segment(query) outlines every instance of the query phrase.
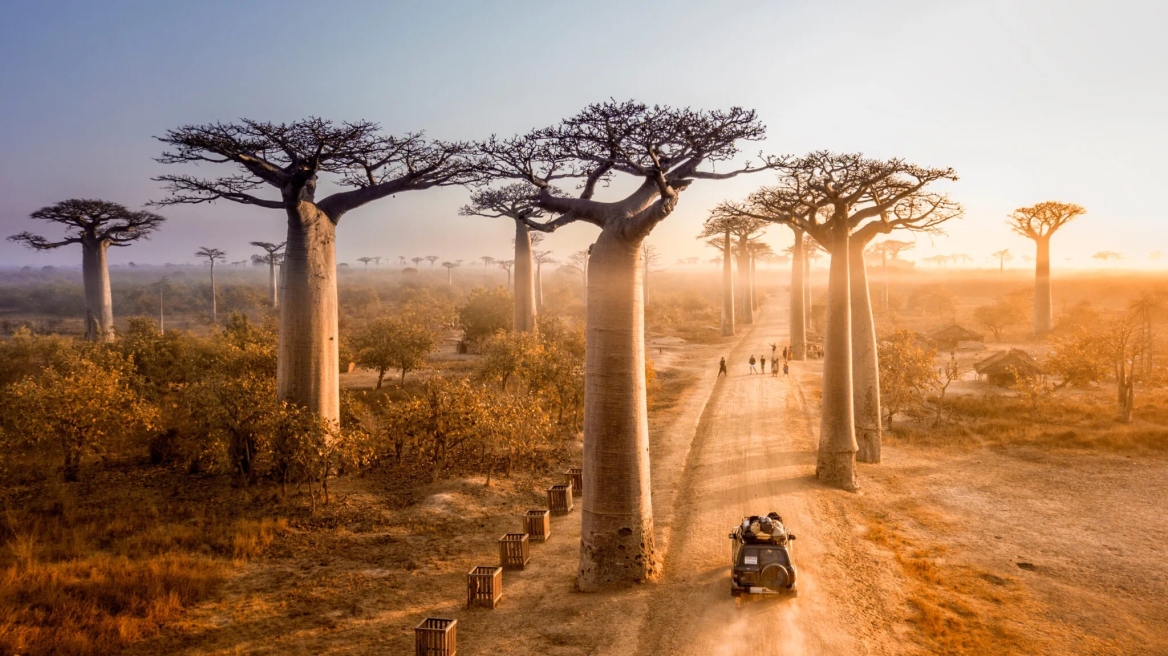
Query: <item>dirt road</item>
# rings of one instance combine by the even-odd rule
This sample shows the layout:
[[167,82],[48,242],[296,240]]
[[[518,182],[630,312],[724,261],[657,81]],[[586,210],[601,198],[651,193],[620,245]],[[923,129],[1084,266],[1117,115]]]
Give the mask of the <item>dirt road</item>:
[[[886,604],[897,602],[897,584],[881,572],[887,569],[857,536],[846,506],[846,494],[819,485],[814,476],[818,402],[809,401],[803,378],[818,378],[819,362],[792,362],[792,376],[750,374],[746,363],[751,355],[770,354],[767,343],[786,343],[787,322],[781,299],[775,299],[730,355],[730,376],[720,378],[701,419],[675,503],[673,535],[665,566],[665,579],[655,590],[639,640],[638,654],[860,654],[889,652],[884,641],[896,638]],[[738,603],[728,595],[729,531],[745,516],[774,510],[780,513],[797,536],[794,553],[799,579],[799,597],[750,599]]]

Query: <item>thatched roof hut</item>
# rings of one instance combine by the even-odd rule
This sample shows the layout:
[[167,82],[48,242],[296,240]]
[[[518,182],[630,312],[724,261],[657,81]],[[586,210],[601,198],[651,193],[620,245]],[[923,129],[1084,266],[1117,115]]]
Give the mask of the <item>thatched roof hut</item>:
[[1019,375],[1029,377],[1037,376],[1043,373],[1041,368],[1033,357],[1025,351],[1015,348],[1008,351],[1000,351],[974,365],[975,371],[981,376],[985,376],[989,383],[1000,386],[1009,386],[1014,383]]
[[963,327],[954,323],[943,328],[936,330],[929,334],[930,340],[940,349],[946,349],[951,350],[957,348],[960,342],[984,342],[984,335]]

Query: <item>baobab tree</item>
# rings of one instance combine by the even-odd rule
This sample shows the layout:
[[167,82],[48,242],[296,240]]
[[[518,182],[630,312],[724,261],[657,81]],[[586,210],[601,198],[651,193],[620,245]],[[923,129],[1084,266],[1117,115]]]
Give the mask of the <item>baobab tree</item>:
[[764,261],[776,255],[770,245],[756,238],[748,243],[750,263],[750,285],[752,310],[757,311],[759,307],[757,277],[756,275],[757,265],[760,260]]
[[365,256],[367,257],[363,257],[357,258],[357,261],[363,263],[364,267],[364,271],[367,272],[368,270],[369,263],[374,262],[377,258]]
[[642,282],[642,289],[643,301],[647,306],[649,299],[649,275],[653,269],[652,268],[660,259],[659,253],[656,247],[647,243],[642,243],[642,263],[643,267]]
[[698,234],[699,239],[706,239],[706,243],[720,251],[719,263],[722,268],[722,285],[720,323],[720,335],[725,336],[732,336],[736,333],[735,298],[735,289],[732,260],[732,221],[716,210],[705,222],[702,232]]
[[1050,239],[1061,227],[1086,211],[1083,207],[1073,204],[1054,201],[1047,201],[1032,206],[1019,208],[1007,217],[1007,223],[1013,231],[1034,241],[1036,245],[1036,266],[1033,311],[1033,330],[1036,335],[1045,335],[1053,329],[1053,307],[1050,276]]
[[886,239],[872,245],[866,253],[870,256],[877,256],[881,259],[883,285],[882,294],[882,306],[886,315],[890,312],[888,260],[899,260],[900,253],[915,247],[915,242],[897,240],[893,239]]
[[591,249],[591,244],[588,249],[575,252],[569,257],[569,261],[573,267],[577,269],[581,274],[582,288],[582,300],[586,306],[587,301],[588,281],[588,262]]
[[277,244],[259,241],[253,241],[249,244],[265,251],[262,255],[258,254],[252,256],[252,261],[257,264],[267,265],[269,269],[269,305],[272,310],[278,309],[279,301],[278,279],[276,271],[277,266],[282,267],[284,256],[282,252],[287,242]]
[[195,254],[196,256],[208,259],[210,266],[211,292],[211,319],[212,323],[217,323],[217,295],[215,273],[215,265],[216,261],[223,261],[226,255],[225,251],[218,249],[206,247],[200,247]]
[[495,260],[494,264],[507,272],[507,290],[512,291],[512,269],[514,268],[516,261],[514,260]]
[[418,256],[418,257],[411,258],[411,260],[414,264],[416,268],[420,266],[420,262],[424,261],[423,257]]
[[441,259],[436,255],[427,255],[424,259],[430,263],[431,267],[433,267],[438,259]]
[[[277,396],[333,422],[339,418],[338,316],[335,242],[338,223],[349,211],[397,193],[474,182],[479,170],[466,145],[427,139],[420,132],[396,136],[382,134],[376,124],[365,121],[336,123],[315,117],[288,123],[272,123],[245,119],[238,122],[190,125],[167,131],[159,140],[170,148],[158,160],[164,164],[189,165],[208,163],[233,165],[235,174],[208,180],[184,172],[155,178],[165,184],[169,195],[157,204],[200,203],[224,200],[282,211],[288,224],[283,275],[277,375]],[[315,193],[322,174],[328,175],[343,189],[318,200]],[[254,193],[262,187],[277,192],[267,199]]]
[[[526,220],[544,217],[544,211],[533,203],[538,189],[528,183],[513,183],[499,188],[481,188],[472,193],[470,203],[460,209],[460,215],[510,219],[515,226],[514,249],[514,260],[515,278],[513,330],[517,332],[530,332],[535,330],[538,312],[532,232]],[[510,288],[510,269],[508,267],[509,283]]]
[[398,256],[400,266],[406,266],[408,262],[406,256]]
[[168,285],[168,277],[164,276],[156,282],[150,285],[158,288],[159,302],[159,332],[164,334],[165,330],[164,297],[164,292]]
[[1003,249],[990,254],[991,256],[999,261],[999,268],[1000,274],[1004,274],[1004,265],[1005,261],[1012,260],[1013,257],[1008,249]]
[[1092,258],[1102,262],[1115,261],[1120,261],[1124,259],[1123,254],[1115,251],[1101,251],[1093,254]]
[[[646,399],[641,244],[653,227],[672,213],[682,192],[697,179],[725,179],[757,168],[728,166],[717,173],[701,169],[703,164],[734,160],[741,142],[762,139],[765,131],[753,112],[738,108],[708,112],[613,101],[592,105],[557,125],[511,139],[492,139],[481,146],[499,178],[523,180],[540,188],[535,204],[557,217],[545,223],[529,222],[533,228],[549,232],[575,222],[591,223],[601,230],[589,256],[586,333],[586,369],[583,474],[584,495],[578,588],[586,591],[652,577],[658,568],[654,544],[650,487]],[[593,199],[599,183],[615,175],[628,175],[641,183],[630,195],[607,203]],[[560,197],[550,191],[557,179],[583,177],[579,197]]]
[[36,210],[29,218],[65,226],[65,235],[56,241],[27,231],[8,237],[9,241],[23,244],[37,251],[46,251],[74,244],[81,244],[85,311],[85,339],[91,341],[109,341],[114,339],[112,301],[106,253],[109,247],[125,247],[140,239],[147,239],[166,219],[152,212],[131,210],[122,205],[102,200],[82,199],[70,199]]
[[445,261],[441,265],[448,270],[448,285],[452,285],[452,273],[453,269],[458,267],[461,263]]
[[[552,257],[553,252],[548,250],[533,250],[533,257],[536,267],[536,271],[534,279],[535,283],[535,296],[537,313],[542,312],[543,306],[542,267],[545,264],[553,264],[558,261]],[[542,236],[539,232],[532,236]]]
[[[769,223],[747,213],[739,212],[732,204],[722,203],[715,207],[710,217],[718,223],[725,222],[725,227],[738,240],[733,252],[736,254],[738,280],[735,305],[735,320],[744,324],[753,324],[753,277],[751,273],[751,253],[750,242],[759,238],[765,231]],[[725,288],[725,273],[722,281]]]
[[847,489],[855,489],[855,460],[879,462],[881,434],[878,358],[863,249],[875,236],[899,229],[936,233],[940,224],[960,215],[960,207],[943,195],[924,191],[925,187],[943,180],[957,180],[952,169],[924,168],[897,159],[875,160],[856,154],[838,154],[820,151],[801,157],[783,157],[770,162],[780,175],[779,185],[753,193],[749,206],[756,207],[760,217],[798,225],[831,253],[824,349],[825,353],[819,453],[817,459],[817,476],[826,483]]

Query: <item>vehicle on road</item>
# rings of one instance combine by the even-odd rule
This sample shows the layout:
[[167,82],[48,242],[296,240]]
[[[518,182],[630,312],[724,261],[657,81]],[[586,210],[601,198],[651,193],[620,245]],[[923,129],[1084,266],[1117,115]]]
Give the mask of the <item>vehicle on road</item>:
[[791,558],[792,543],[797,537],[788,532],[780,515],[772,512],[764,516],[754,516],[744,517],[741,524],[729,535],[732,542],[731,595],[737,597],[750,594],[769,595],[779,594],[788,595],[797,595],[797,573]]

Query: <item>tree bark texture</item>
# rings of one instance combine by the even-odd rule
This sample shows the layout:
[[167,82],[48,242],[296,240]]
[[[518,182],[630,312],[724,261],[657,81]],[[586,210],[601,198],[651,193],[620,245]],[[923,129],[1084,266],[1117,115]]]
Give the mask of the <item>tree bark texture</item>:
[[804,234],[802,230],[794,229],[794,236],[795,243],[792,252],[792,261],[790,295],[790,359],[801,361],[806,360],[806,311],[804,288],[805,284],[805,255],[803,250]]
[[112,299],[106,255],[108,248],[108,242],[88,238],[82,240],[82,263],[85,304],[85,339],[89,341],[112,341],[114,337],[113,326]]
[[1050,236],[1036,238],[1036,272],[1033,305],[1033,330],[1036,335],[1043,335],[1048,333],[1052,330],[1053,322],[1053,309],[1050,272]]
[[731,254],[731,237],[728,230],[723,237],[723,257],[721,331],[721,336],[733,336],[735,332],[735,308],[733,266]]
[[301,201],[288,210],[288,230],[283,275],[277,380],[278,398],[305,408],[327,420],[339,420],[338,310],[335,247],[335,224],[311,202]]
[[849,490],[856,489],[854,462],[857,449],[853,403],[849,253],[849,229],[843,221],[833,228],[824,345],[822,412],[816,474],[818,479],[829,485]]
[[850,246],[850,285],[851,335],[853,380],[853,403],[857,446],[856,461],[868,463],[880,463],[882,431],[878,356],[875,327],[871,302],[864,251],[865,243],[853,237]]
[[736,305],[736,320],[746,325],[753,324],[753,316],[751,298],[752,291],[751,286],[750,265],[749,244],[746,236],[739,236],[739,246],[737,258],[738,290],[738,297]]
[[521,221],[515,221],[516,228],[514,258],[515,279],[513,299],[513,331],[518,332],[533,332],[536,327],[536,313],[534,273],[534,264],[529,226]]
[[651,578],[658,569],[653,534],[645,371],[644,313],[642,287],[641,237],[628,237],[616,226],[604,229],[593,248],[589,261],[586,339],[586,363],[583,473],[582,535],[578,585],[584,592]]

